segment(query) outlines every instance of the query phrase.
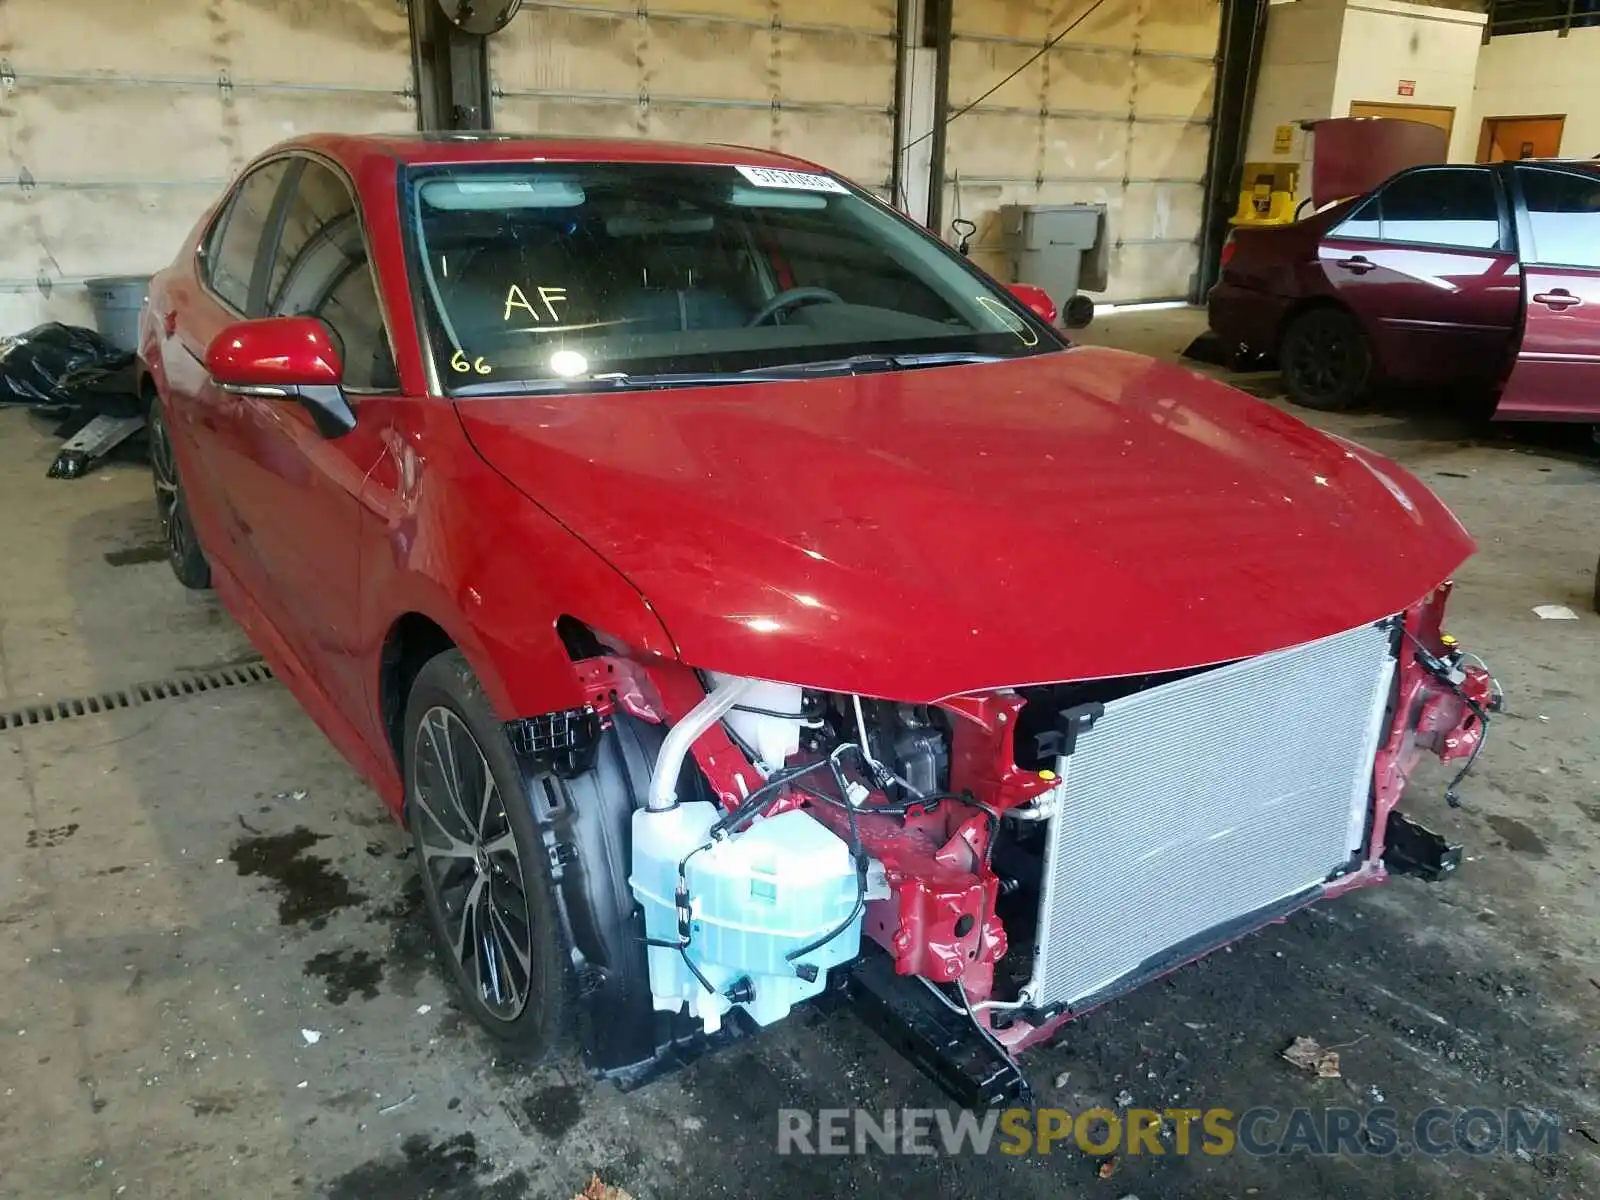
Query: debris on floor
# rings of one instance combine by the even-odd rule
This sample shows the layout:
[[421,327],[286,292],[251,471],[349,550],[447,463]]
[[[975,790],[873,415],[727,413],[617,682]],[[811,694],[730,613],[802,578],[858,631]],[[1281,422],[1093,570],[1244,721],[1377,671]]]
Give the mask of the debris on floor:
[[416,1093],[411,1093],[401,1100],[378,1108],[379,1115],[387,1115],[398,1111],[408,1106],[417,1099]]
[[1282,1054],[1284,1060],[1299,1068],[1313,1073],[1321,1078],[1341,1078],[1339,1056],[1336,1051],[1325,1049],[1313,1039],[1302,1036],[1296,1038]]
[[592,1175],[590,1182],[583,1191],[575,1196],[572,1200],[633,1200],[630,1194],[621,1189],[604,1183],[598,1175]]
[[1578,614],[1571,608],[1564,605],[1547,604],[1534,606],[1532,610],[1539,618],[1546,620],[1578,620]]
[[61,421],[54,435],[68,439],[46,472],[52,478],[77,478],[116,447],[144,428],[144,406],[138,390],[134,355],[114,345],[92,329],[49,322],[12,337],[0,338],[0,405],[25,405]]

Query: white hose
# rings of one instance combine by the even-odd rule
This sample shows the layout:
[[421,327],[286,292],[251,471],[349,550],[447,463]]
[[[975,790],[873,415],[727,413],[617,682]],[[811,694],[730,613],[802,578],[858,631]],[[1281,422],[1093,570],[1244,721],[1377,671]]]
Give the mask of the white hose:
[[738,703],[759,681],[743,677],[725,677],[689,713],[669,730],[659,752],[649,789],[647,807],[650,811],[659,811],[672,808],[677,802],[676,784],[684,762],[694,743]]
[[860,743],[859,748],[862,757],[879,784],[891,780],[901,785],[914,798],[921,799],[924,795],[908,781],[883,763],[872,756],[860,694],[853,694],[852,699]]

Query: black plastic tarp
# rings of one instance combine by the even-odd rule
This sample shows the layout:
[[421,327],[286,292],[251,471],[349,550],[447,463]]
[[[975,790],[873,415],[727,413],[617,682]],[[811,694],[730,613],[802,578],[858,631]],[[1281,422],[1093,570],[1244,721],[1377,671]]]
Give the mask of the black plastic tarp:
[[99,415],[126,417],[140,415],[141,403],[136,389],[135,356],[114,346],[92,329],[49,322],[12,337],[0,338],[0,405],[20,405],[49,410],[78,410],[61,415],[85,421]]

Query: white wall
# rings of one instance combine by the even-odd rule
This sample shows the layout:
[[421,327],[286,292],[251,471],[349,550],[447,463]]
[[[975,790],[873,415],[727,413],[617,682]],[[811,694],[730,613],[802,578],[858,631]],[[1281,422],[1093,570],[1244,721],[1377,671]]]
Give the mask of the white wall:
[[1588,158],[1600,154],[1600,28],[1576,28],[1563,38],[1553,31],[1495,37],[1480,52],[1472,119],[1474,155],[1484,118],[1516,116],[1565,115],[1561,155]]
[[[1246,149],[1246,161],[1301,161],[1307,136],[1297,127],[1300,121],[1331,116],[1346,0],[1293,0],[1271,4]],[[1293,149],[1287,154],[1274,151],[1275,129],[1281,125],[1295,126]]]
[[7,186],[0,186],[0,334],[17,333],[45,319],[92,324],[84,279],[122,273],[147,274],[169,263],[194,223],[246,161],[287,135],[314,130],[402,131],[416,128],[409,27],[403,7],[388,0],[74,0],[0,0],[0,53],[10,71],[0,89],[0,138]]
[[[1400,0],[1352,0],[1345,13],[1331,115],[1348,115],[1351,102],[1361,101],[1453,107],[1456,111],[1449,156],[1452,161],[1473,161],[1477,152],[1478,130],[1472,119],[1475,78],[1485,16],[1480,13],[1411,4]],[[1415,82],[1414,96],[1398,95],[1400,80]]]
[[[1479,125],[1474,115],[1474,84],[1484,18],[1481,13],[1409,3],[1404,0],[1291,0],[1270,6],[1263,57],[1247,142],[1247,162],[1302,162],[1300,196],[1309,194],[1309,139],[1297,126],[1301,121],[1348,115],[1352,101],[1452,107],[1456,110],[1449,153],[1451,160],[1471,161],[1476,153]],[[1274,134],[1279,125],[1296,125],[1291,151],[1274,151]],[[1401,79],[1414,83],[1414,95],[1398,95]]]

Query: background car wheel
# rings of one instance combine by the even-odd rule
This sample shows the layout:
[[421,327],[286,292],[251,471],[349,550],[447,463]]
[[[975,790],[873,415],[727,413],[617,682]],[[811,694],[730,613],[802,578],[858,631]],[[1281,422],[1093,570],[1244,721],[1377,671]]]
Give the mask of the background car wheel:
[[1324,411],[1343,411],[1354,407],[1366,394],[1371,378],[1371,353],[1366,337],[1354,318],[1340,309],[1323,307],[1310,310],[1293,319],[1283,337],[1278,356],[1286,390],[1291,399],[1302,406]]
[[561,950],[547,854],[522,791],[521,776],[500,723],[463,655],[451,649],[424,665],[411,691],[403,729],[407,816],[416,848],[428,913],[439,953],[469,1012],[489,1033],[526,1060],[542,1057],[558,1044],[567,1031],[567,971]]
[[195,532],[188,509],[169,433],[165,424],[159,396],[152,395],[147,416],[147,432],[156,503],[170,565],[178,580],[187,588],[201,590],[211,587],[211,571]]

